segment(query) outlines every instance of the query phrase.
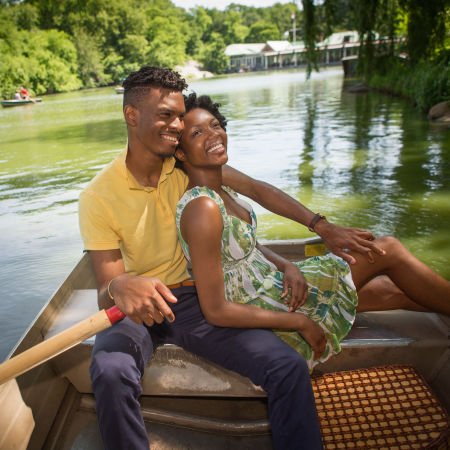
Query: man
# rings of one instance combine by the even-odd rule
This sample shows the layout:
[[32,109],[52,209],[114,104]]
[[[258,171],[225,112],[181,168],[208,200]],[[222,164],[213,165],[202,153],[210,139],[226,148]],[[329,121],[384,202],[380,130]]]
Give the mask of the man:
[[[175,220],[175,208],[187,185],[186,175],[174,167],[173,155],[183,129],[184,102],[182,92],[187,86],[175,71],[145,66],[124,80],[124,113],[128,134],[128,147],[90,183],[80,196],[80,226],[86,249],[90,254],[97,282],[99,308],[106,308],[116,304],[127,316],[124,320],[97,336],[90,370],[100,428],[105,448],[149,449],[149,444],[138,401],[141,390],[140,380],[153,352],[153,346],[163,342],[175,343],[196,354],[248,377],[267,392],[274,447],[278,449],[317,449],[322,447],[320,432],[308,371],[304,359],[269,330],[224,328],[209,326],[201,313],[193,283],[188,281],[187,264],[177,239]],[[268,184],[256,181],[228,167],[224,172],[224,183],[275,212],[309,226],[322,236],[333,251],[349,259],[343,248],[350,248],[364,252],[379,251],[371,242],[372,235],[365,231],[338,227],[328,223],[324,217],[309,210]]]

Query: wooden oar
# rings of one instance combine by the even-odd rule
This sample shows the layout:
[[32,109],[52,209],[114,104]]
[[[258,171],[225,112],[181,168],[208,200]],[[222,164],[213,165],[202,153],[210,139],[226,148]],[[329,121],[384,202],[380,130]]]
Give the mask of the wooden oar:
[[35,425],[31,409],[23,401],[20,390],[15,379],[12,379],[0,386],[0,449],[5,450],[26,450]]
[[115,305],[107,310],[102,310],[95,314],[74,325],[66,330],[34,346],[20,354],[0,364],[0,385],[10,380],[71,348],[103,330],[110,327],[114,323],[126,317]]

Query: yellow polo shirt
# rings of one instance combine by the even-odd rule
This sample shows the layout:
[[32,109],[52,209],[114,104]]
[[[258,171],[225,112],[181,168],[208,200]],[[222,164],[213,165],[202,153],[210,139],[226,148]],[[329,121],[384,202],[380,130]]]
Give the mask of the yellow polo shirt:
[[165,158],[157,188],[141,186],[126,167],[127,148],[118,157],[101,171],[87,186],[81,193],[79,201],[79,226],[86,250],[103,250],[120,249],[123,257],[126,272],[130,274],[159,277],[165,284],[173,284],[188,278],[187,263],[178,240],[175,217],[177,203],[185,191],[188,181],[187,177],[182,170],[174,168],[175,158]]

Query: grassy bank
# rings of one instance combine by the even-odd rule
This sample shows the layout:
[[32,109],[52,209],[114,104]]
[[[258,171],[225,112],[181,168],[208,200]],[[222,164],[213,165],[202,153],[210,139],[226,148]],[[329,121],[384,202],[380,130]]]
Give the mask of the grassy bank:
[[397,58],[381,58],[376,62],[377,70],[370,77],[368,81],[369,86],[376,89],[409,98],[420,109],[426,113],[433,105],[442,101],[450,100],[450,50],[447,50],[433,60],[421,62],[413,67],[405,60]]

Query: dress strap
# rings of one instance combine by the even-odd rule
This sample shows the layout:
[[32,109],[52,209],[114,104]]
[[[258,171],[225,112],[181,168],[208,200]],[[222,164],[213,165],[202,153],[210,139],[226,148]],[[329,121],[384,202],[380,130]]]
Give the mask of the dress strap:
[[200,197],[206,197],[210,198],[217,204],[224,219],[227,217],[226,209],[222,199],[215,191],[205,186],[197,186],[185,192],[181,199],[179,201],[177,205],[177,226],[180,220],[182,212],[187,205],[189,203],[193,200]]

